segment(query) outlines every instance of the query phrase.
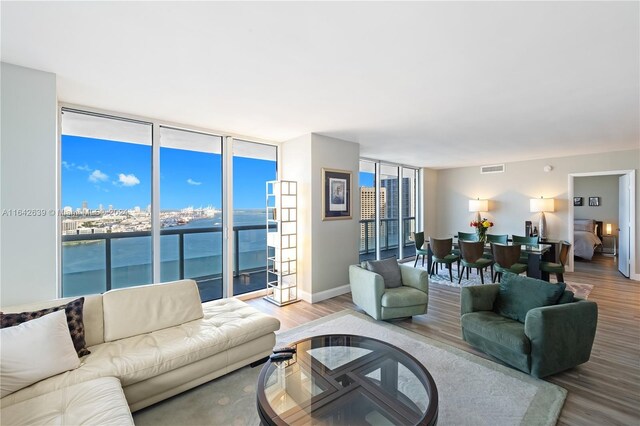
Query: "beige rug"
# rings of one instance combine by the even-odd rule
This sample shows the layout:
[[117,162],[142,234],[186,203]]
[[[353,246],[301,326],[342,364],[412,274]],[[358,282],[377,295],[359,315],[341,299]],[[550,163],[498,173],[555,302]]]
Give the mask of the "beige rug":
[[[426,366],[435,380],[439,394],[439,425],[555,425],[566,396],[566,390],[545,381],[533,378],[516,370],[476,356],[385,322],[378,322],[365,315],[350,310],[346,310],[278,334],[278,344],[284,344],[315,335],[338,333],[370,336],[390,343],[410,353]],[[137,426],[156,425],[258,425],[255,390],[260,367],[254,368],[246,367],[237,371],[134,414],[134,420]]]
[[[449,278],[448,269],[444,268],[440,268],[437,274],[432,275],[429,277],[429,281],[436,284],[457,287],[462,287],[482,285],[479,275],[474,271],[469,274],[469,279],[466,279],[466,272],[459,285],[458,282],[458,276],[456,268],[454,266],[453,275],[453,282],[451,282]],[[567,290],[574,292],[575,297],[583,299],[587,299],[594,287],[594,286],[590,284],[571,282],[565,282]],[[489,271],[484,273],[485,284],[491,284],[491,275]],[[423,268],[417,265],[417,268],[427,270],[426,266]]]

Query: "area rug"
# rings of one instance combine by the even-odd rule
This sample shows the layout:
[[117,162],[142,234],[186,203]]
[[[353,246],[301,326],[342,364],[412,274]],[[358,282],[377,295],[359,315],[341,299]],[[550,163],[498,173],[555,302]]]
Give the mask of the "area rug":
[[[438,273],[430,276],[429,281],[436,284],[457,287],[462,287],[482,285],[480,277],[475,271],[469,273],[469,279],[466,279],[466,272],[463,276],[459,285],[458,282],[458,274],[455,266],[452,273],[453,277],[453,282],[450,281],[448,269],[444,268],[439,269]],[[590,284],[570,282],[566,282],[566,289],[573,292],[576,298],[587,299],[589,295],[593,290],[594,286]],[[488,270],[484,275],[485,284],[491,283],[491,275]],[[417,268],[427,270],[426,266],[424,267],[417,266]]]
[[[388,323],[376,321],[365,315],[351,310],[346,310],[277,334],[278,345],[290,343],[310,336],[335,333],[354,334],[373,337],[394,345],[410,353],[426,366],[435,380],[439,394],[439,425],[555,425],[566,396],[566,390],[558,386],[529,376],[520,372]],[[256,409],[256,385],[260,367],[254,368],[247,367],[133,414],[136,426],[155,425],[256,425],[260,424]]]

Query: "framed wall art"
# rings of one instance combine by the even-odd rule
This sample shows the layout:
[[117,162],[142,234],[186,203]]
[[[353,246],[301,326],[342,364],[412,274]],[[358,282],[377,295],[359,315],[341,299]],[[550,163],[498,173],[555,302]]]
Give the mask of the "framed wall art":
[[583,197],[573,197],[573,205],[576,206],[582,206],[583,204]]
[[323,168],[322,173],[323,190],[322,195],[322,220],[327,220],[352,219],[352,172],[348,171],[338,170]]
[[589,206],[600,206],[600,197],[594,196],[590,196],[589,199]]

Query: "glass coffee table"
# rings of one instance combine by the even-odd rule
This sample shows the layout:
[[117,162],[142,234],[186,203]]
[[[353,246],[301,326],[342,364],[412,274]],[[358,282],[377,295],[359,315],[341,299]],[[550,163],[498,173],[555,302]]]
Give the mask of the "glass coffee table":
[[437,423],[438,407],[438,395],[435,383],[429,372],[413,357],[400,349],[379,340],[355,335],[323,335],[296,342],[297,352],[292,359],[279,363],[268,362],[263,366],[258,381],[257,404],[262,423],[268,425],[377,425],[381,424],[402,425],[433,425]]

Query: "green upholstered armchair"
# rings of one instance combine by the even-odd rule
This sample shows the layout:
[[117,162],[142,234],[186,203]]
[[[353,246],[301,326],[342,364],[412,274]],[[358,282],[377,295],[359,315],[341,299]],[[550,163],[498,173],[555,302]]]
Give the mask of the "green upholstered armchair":
[[[574,299],[571,292],[564,291],[558,303],[528,310],[523,322],[499,315],[498,300],[501,285],[493,284],[481,286],[465,287],[461,289],[461,322],[463,339],[473,346],[515,368],[536,377],[545,377],[579,365],[589,360],[597,325],[597,304],[591,301]],[[531,278],[518,277],[519,280],[531,280]]]
[[353,302],[376,320],[386,320],[423,314],[427,313],[428,299],[428,275],[427,271],[400,264],[399,266],[403,285],[395,288],[385,288],[383,276],[363,268],[359,265],[352,265],[348,268]]

